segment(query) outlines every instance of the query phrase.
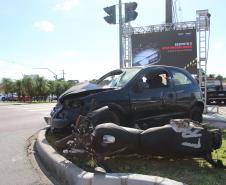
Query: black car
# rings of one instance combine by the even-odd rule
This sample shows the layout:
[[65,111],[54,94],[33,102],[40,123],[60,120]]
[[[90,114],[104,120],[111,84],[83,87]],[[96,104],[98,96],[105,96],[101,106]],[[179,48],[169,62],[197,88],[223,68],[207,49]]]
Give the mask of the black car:
[[113,122],[125,126],[134,127],[134,125],[144,125],[151,127],[168,123],[169,120],[173,118],[190,118],[196,121],[202,122],[202,115],[204,107],[202,99],[202,94],[196,81],[186,70],[176,67],[152,65],[154,66],[139,67],[120,69],[109,72],[94,83],[87,82],[76,85],[65,92],[60,96],[57,104],[51,113],[51,118],[48,119],[53,129],[57,129],[68,128],[70,125],[75,123],[79,115],[85,115],[90,112],[108,105],[108,109],[98,117],[97,125],[104,122]]

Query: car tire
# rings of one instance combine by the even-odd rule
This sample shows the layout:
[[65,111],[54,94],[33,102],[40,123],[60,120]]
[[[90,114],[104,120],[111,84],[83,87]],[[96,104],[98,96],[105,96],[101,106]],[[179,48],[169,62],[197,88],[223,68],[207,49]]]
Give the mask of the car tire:
[[195,121],[199,121],[197,122],[202,123],[203,119],[203,115],[202,117],[203,112],[202,108],[198,106],[195,106],[191,109],[190,114],[190,119],[194,120]]
[[6,98],[4,97],[2,97],[2,101],[6,101]]

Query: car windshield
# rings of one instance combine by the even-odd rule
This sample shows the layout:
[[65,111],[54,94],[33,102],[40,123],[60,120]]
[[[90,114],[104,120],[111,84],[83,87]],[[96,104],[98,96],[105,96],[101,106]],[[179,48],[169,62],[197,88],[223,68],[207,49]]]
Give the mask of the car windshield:
[[98,80],[97,84],[107,88],[121,88],[125,86],[141,69],[142,68],[127,68],[129,69],[116,70],[105,75]]

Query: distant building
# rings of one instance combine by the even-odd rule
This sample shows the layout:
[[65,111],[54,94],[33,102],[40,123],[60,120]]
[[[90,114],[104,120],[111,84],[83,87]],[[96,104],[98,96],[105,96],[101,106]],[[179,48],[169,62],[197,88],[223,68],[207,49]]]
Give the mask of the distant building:
[[28,75],[23,74],[23,77],[29,77],[33,79],[38,77],[40,75],[36,74],[32,74]]

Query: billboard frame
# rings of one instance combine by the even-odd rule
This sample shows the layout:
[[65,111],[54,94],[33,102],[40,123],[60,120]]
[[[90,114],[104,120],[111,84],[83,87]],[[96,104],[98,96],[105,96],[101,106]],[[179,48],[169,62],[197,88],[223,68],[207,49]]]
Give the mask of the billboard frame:
[[198,70],[197,77],[198,75],[199,85],[202,90],[203,90],[204,110],[205,113],[208,112],[208,109],[206,101],[207,91],[207,65],[209,45],[210,25],[210,14],[208,10],[197,10],[196,13],[196,21],[179,22],[173,23],[154,25],[139,27],[133,27],[128,23],[124,23],[122,27],[123,31],[122,30],[123,50],[122,54],[123,56],[123,62],[122,67],[132,67],[132,43],[131,38],[132,34],[140,34],[157,32],[170,31],[178,30],[195,29],[198,34],[197,47],[198,51],[197,52],[198,56],[197,58]]
[[183,30],[192,29],[196,29],[197,25],[196,21],[187,21],[189,22],[185,22],[169,23],[165,24],[153,25],[141,27],[133,27],[129,24],[124,24],[123,27],[123,35],[122,33],[124,47],[123,58],[124,58],[123,63],[123,67],[132,67],[132,45],[131,36],[134,34],[140,34],[158,32],[170,31]]

